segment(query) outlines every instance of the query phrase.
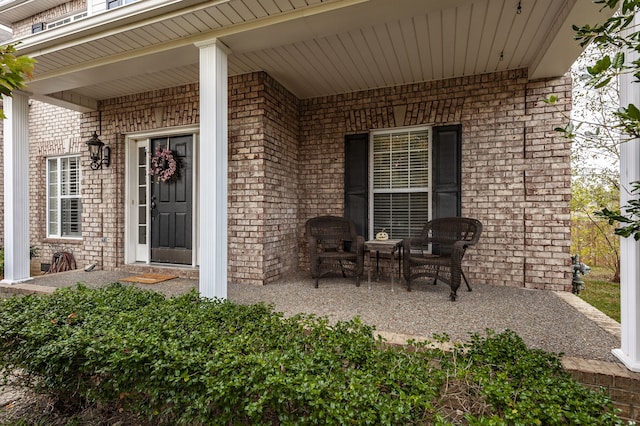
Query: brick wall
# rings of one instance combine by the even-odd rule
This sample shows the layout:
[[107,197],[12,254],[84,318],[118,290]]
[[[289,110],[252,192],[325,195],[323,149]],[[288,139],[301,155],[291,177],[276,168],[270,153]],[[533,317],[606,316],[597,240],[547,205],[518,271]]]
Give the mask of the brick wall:
[[22,38],[32,34],[32,25],[43,22],[50,23],[77,12],[87,11],[86,0],[73,0],[48,10],[40,13],[39,13],[21,21],[13,23],[12,27],[14,39]]
[[[429,124],[437,125],[462,124],[462,215],[480,219],[485,226],[480,244],[465,257],[469,277],[472,281],[501,285],[564,290],[570,290],[569,251],[570,143],[554,134],[553,128],[565,120],[562,113],[570,108],[571,84],[568,78],[529,82],[525,70],[520,70],[459,78],[303,100],[301,110],[300,170],[306,170],[300,176],[299,262],[305,269],[307,260],[302,228],[306,219],[323,214],[343,214],[344,134],[365,133],[372,129]],[[552,92],[561,97],[560,106],[550,106],[541,101]],[[406,106],[404,122],[396,123],[393,109],[397,106]]]
[[[536,81],[527,85],[526,100],[526,123],[525,158],[529,166],[525,171],[524,179],[525,189],[525,246],[529,249],[525,254],[525,282],[528,287],[571,291],[570,252],[571,237],[570,230],[571,171],[570,164],[571,144],[569,140],[559,137],[553,129],[557,127],[564,127],[570,114],[572,90],[568,75],[565,80]],[[561,100],[560,105],[549,105],[541,101],[553,94],[558,95]]]
[[[124,194],[125,156],[124,136],[129,133],[179,126],[197,125],[199,121],[198,84],[184,86],[101,101],[100,112],[82,114],[35,102],[30,115],[31,150],[30,155],[31,239],[41,250],[40,262],[49,262],[53,253],[60,250],[72,251],[80,266],[95,262],[103,269],[113,269],[122,266],[124,257]],[[230,139],[229,182],[229,278],[233,281],[261,284],[274,281],[286,273],[297,268],[295,253],[297,249],[296,231],[298,190],[297,181],[298,100],[274,80],[262,72],[231,78],[229,87]],[[66,153],[80,153],[82,161],[83,228],[81,240],[46,239],[46,157]],[[111,167],[91,171],[85,143],[95,129],[101,140],[112,149]]]
[[265,88],[265,109],[264,114],[265,132],[264,145],[266,165],[265,182],[265,210],[266,215],[264,227],[265,239],[265,284],[281,278],[284,273],[298,270],[296,254],[298,250],[297,237],[299,188],[298,183],[299,178],[298,161],[299,119],[299,101],[278,83],[263,73]]
[[[295,253],[297,241],[296,236],[297,212],[296,151],[298,137],[297,100],[274,80],[262,72],[229,78],[229,280],[237,282],[263,284],[277,280],[283,274],[296,269]],[[124,254],[124,207],[122,194],[124,190],[124,134],[176,126],[195,125],[199,123],[198,84],[180,87],[108,100],[101,103],[102,128],[101,139],[112,148],[113,163],[111,168],[88,172],[83,184],[91,201],[86,205],[83,216],[94,223],[103,223],[102,229],[94,228],[83,233],[84,247],[89,256],[102,260],[104,268],[110,269],[122,265]],[[98,113],[86,114],[82,132],[87,139],[98,126]]]
[[297,179],[298,100],[264,72],[230,77],[229,126],[230,170],[229,183],[229,274],[239,281],[257,284],[265,284],[276,280],[286,273],[297,269],[296,257],[297,247],[296,231],[298,194]]
[[[83,241],[79,239],[55,239],[47,238],[46,231],[46,195],[47,169],[46,161],[47,157],[71,154],[80,154],[83,168],[82,177],[86,175],[85,171],[88,164],[88,156],[84,140],[80,136],[80,126],[82,114],[62,108],[32,100],[29,109],[29,197],[30,244],[39,248],[39,257],[33,260],[33,264],[50,263],[53,253],[60,251],[68,251],[73,253],[79,265],[87,261],[86,254],[83,250]],[[83,205],[87,201],[83,199]]]
[[568,357],[564,357],[562,361],[565,369],[571,374],[573,378],[585,385],[597,391],[603,389],[610,397],[615,408],[619,410],[618,416],[625,421],[640,422],[640,373],[630,371],[619,363],[606,362]]
[[[82,233],[85,244],[85,250],[107,269],[113,269],[122,265],[124,261],[125,234],[124,217],[125,163],[125,135],[129,133],[147,131],[169,127],[198,125],[199,119],[198,84],[191,84],[183,86],[111,99],[103,101],[99,104],[100,113],[96,112],[85,114],[82,129],[83,137],[89,138],[92,132],[100,127],[100,119],[102,129],[100,137],[111,149],[112,162],[110,167],[94,171],[89,169],[83,181],[90,202],[84,206],[83,218],[102,225]],[[158,131],[158,136],[162,136],[162,132]]]
[[263,276],[265,251],[263,241],[264,237],[265,205],[265,156],[263,140],[264,136],[264,124],[262,115],[264,111],[264,85],[262,76],[258,73],[232,77],[229,80],[229,116],[232,123],[229,127],[229,209],[228,213],[229,227],[228,231],[229,243],[229,276],[243,282],[260,284]]
[[[272,283],[288,272],[307,267],[304,222],[311,217],[324,214],[343,215],[344,136],[376,129],[426,124],[462,124],[463,133],[463,174],[462,211],[465,216],[477,217],[486,226],[479,245],[467,254],[468,276],[475,282],[560,290],[570,290],[569,251],[570,143],[554,134],[553,128],[565,121],[560,110],[569,110],[571,86],[568,78],[529,82],[524,70],[474,76],[304,100],[299,100],[263,72],[229,78],[229,278],[235,282]],[[185,125],[195,126],[199,123],[198,84],[194,84],[102,101],[98,112],[81,115],[35,103],[31,113],[32,153],[32,199],[37,201],[31,208],[32,242],[44,247],[43,258],[71,241],[45,241],[44,185],[45,157],[66,151],[82,153],[83,239],[72,248],[81,264],[97,261],[105,270],[121,266],[124,258],[124,139],[126,134]],[[95,171],[90,170],[84,142],[97,129],[101,138],[112,150],[112,166]],[[553,92],[562,100],[560,105],[546,105],[542,100]],[[407,108],[402,122],[395,122],[394,107]]]

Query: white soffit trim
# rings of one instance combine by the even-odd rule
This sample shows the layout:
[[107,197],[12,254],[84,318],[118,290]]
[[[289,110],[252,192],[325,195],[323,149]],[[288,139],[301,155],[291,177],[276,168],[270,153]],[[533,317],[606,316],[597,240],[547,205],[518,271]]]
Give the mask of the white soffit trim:
[[[56,71],[36,75],[31,82],[58,77],[71,73],[91,69],[97,67],[157,53],[190,45],[195,45],[213,39],[219,39],[223,37],[267,27],[289,21],[308,17],[370,1],[371,0],[342,0],[330,3],[323,3],[307,7],[301,10],[296,10],[279,15],[267,17],[244,23],[226,27],[206,33],[182,38],[156,45],[146,47],[75,65],[61,68]],[[168,14],[137,22],[108,31],[102,32],[73,40],[47,49],[43,48],[29,52],[37,46],[20,45],[20,53],[30,55],[36,58],[40,55],[51,53],[69,47],[81,44],[108,36],[139,28],[149,24],[185,14],[196,9],[190,8],[187,10],[183,9],[172,14]]]
[[597,23],[601,23],[613,15],[613,11],[607,7],[603,9],[601,5],[596,5],[590,0],[566,0],[564,5],[562,13],[558,14],[552,31],[548,32],[548,36],[529,70],[529,79],[535,79],[560,76],[569,70],[573,62],[573,58],[577,58],[582,50],[578,41],[570,45],[567,44],[567,40],[573,40],[575,32],[571,26],[575,25],[580,26],[587,24],[593,25]]
[[[20,40],[19,50],[21,54],[28,54],[35,57],[106,37],[185,15],[200,10],[219,6],[232,0],[221,0],[214,2],[201,3],[188,7],[181,7],[195,2],[184,0],[148,0],[143,2],[135,3],[104,13],[98,14],[62,27],[54,29]],[[210,39],[238,33],[326,12],[370,1],[371,0],[338,0],[330,3],[321,3],[273,16],[269,16],[244,23],[221,28],[208,33],[180,39],[174,41],[182,46]],[[158,10],[166,9],[169,5],[182,6],[178,9],[158,14]],[[156,15],[144,18],[154,13]]]
[[157,22],[197,10],[230,2],[232,0],[221,0],[205,3],[195,0],[147,0],[133,3],[96,14],[61,27],[56,28],[15,40],[20,42],[19,49],[21,53],[36,56],[57,51],[63,48],[77,45],[101,38],[105,36],[121,33],[129,29],[133,29],[151,23]]

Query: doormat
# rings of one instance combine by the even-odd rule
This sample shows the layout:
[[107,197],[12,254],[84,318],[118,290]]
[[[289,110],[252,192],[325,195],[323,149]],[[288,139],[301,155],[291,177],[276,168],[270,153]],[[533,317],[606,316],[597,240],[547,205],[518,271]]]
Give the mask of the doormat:
[[143,284],[154,284],[176,278],[178,276],[160,274],[152,273],[145,273],[138,275],[132,276],[121,279],[120,281],[127,282],[131,282]]

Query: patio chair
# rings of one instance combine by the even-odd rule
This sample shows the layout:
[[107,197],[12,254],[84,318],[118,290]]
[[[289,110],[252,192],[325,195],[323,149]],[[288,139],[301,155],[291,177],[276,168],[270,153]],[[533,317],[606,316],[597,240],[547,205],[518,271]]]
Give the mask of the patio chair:
[[347,218],[334,216],[322,216],[309,219],[306,223],[306,236],[308,241],[311,272],[315,282],[315,287],[318,288],[318,279],[333,271],[342,273],[343,277],[356,277],[356,286],[360,286],[360,277],[363,273],[364,257],[364,237],[357,235],[354,223]]
[[434,286],[438,279],[450,285],[450,300],[455,301],[457,297],[457,290],[460,286],[461,278],[465,281],[468,291],[472,290],[462,268],[462,260],[467,249],[478,242],[482,229],[482,223],[475,219],[458,217],[448,217],[435,219],[426,223],[419,237],[403,239],[403,272],[407,285],[407,291],[411,291],[412,280],[423,277],[432,277]]

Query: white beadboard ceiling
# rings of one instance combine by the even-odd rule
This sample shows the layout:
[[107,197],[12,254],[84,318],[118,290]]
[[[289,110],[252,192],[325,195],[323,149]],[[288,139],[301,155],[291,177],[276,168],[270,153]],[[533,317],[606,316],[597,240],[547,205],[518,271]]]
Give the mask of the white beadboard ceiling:
[[84,110],[93,109],[99,100],[179,85],[198,81],[198,50],[193,43],[216,37],[230,47],[229,74],[235,75],[264,70],[301,99],[395,85],[528,67],[530,78],[562,75],[582,50],[573,39],[571,24],[594,23],[606,19],[589,0],[268,0],[177,1],[141,0],[136,3],[25,39],[20,50],[37,58],[38,64],[30,89],[36,98],[53,98],[58,103]]

